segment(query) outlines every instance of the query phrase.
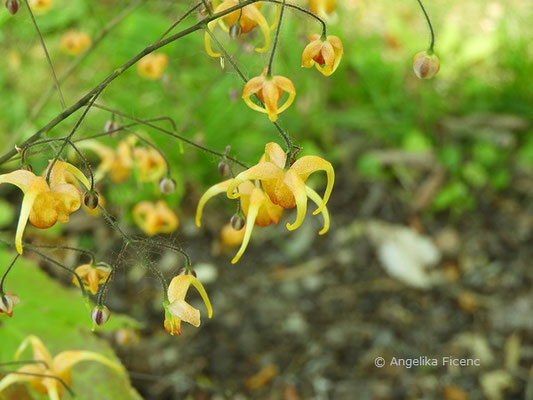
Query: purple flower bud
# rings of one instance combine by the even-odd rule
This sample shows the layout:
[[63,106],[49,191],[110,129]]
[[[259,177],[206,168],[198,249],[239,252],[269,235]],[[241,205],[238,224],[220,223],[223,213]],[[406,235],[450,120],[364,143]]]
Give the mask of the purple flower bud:
[[91,317],[93,321],[96,325],[101,326],[105,324],[109,319],[111,314],[110,310],[104,305],[100,306],[95,306],[92,311],[91,313]]
[[89,191],[84,194],[84,204],[90,209],[94,209],[98,206],[99,202],[99,196],[97,192],[93,190],[94,191]]
[[10,14],[15,15],[18,11],[19,7],[18,0],[6,0],[5,6],[9,12]]
[[237,231],[240,231],[244,226],[246,221],[245,220],[240,214],[234,214],[231,218],[230,222],[233,229]]
[[241,24],[240,26],[239,22],[234,23],[229,29],[229,36],[233,39],[234,39],[241,35],[242,31]]
[[227,162],[228,161],[223,160],[219,162],[218,167],[218,171],[220,175],[224,177],[229,175],[230,173],[230,168]]

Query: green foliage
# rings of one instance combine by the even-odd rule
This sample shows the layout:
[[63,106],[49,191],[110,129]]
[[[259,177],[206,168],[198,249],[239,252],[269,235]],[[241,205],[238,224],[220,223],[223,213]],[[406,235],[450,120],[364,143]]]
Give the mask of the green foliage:
[[[24,338],[31,334],[40,337],[53,355],[64,350],[88,350],[100,353],[118,362],[109,345],[91,332],[92,321],[90,317],[90,305],[86,304],[79,291],[76,287],[66,288],[50,278],[37,265],[20,257],[6,280],[5,290],[15,292],[20,298],[21,302],[15,308],[12,318],[0,317],[0,335],[2,343],[0,347],[0,362],[12,362],[14,353]],[[130,386],[127,376],[122,376],[97,363],[85,362],[73,369],[73,388],[79,399],[113,398],[119,400],[141,399]],[[98,331],[113,331],[123,327],[138,328],[138,323],[128,317],[113,313],[108,323],[98,329]],[[14,255],[2,250],[0,254],[0,265],[8,266]],[[42,398],[36,396],[28,398]]]

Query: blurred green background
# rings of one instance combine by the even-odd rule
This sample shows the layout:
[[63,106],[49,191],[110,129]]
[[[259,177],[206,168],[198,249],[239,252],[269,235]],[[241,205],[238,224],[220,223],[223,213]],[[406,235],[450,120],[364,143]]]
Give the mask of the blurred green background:
[[[328,25],[328,33],[341,37],[345,53],[339,69],[330,77],[299,67],[307,35],[319,32],[320,24],[288,9],[273,72],[292,79],[298,93],[294,104],[278,119],[281,125],[306,154],[319,154],[336,166],[337,181],[329,208],[333,216],[332,232],[325,238],[314,238],[317,221],[307,221],[301,232],[289,236],[282,225],[259,232],[240,265],[230,270],[228,257],[212,249],[220,228],[234,212],[234,203],[221,200],[206,208],[207,229],[199,233],[191,223],[197,199],[206,188],[219,181],[216,158],[185,145],[182,153],[176,140],[145,127],[138,129],[164,150],[172,165],[172,176],[177,182],[177,192],[166,198],[181,220],[180,232],[173,239],[191,253],[213,279],[209,287],[215,309],[214,322],[176,339],[163,336],[158,283],[144,275],[143,260],[133,257],[129,268],[119,277],[109,300],[117,311],[135,317],[144,327],[143,350],[116,350],[130,370],[145,371],[130,377],[145,398],[249,398],[422,399],[533,398],[531,380],[527,375],[531,354],[508,368],[503,366],[505,343],[510,336],[531,337],[531,325],[499,330],[487,323],[495,309],[515,311],[518,304],[530,304],[532,203],[533,161],[533,46],[533,4],[527,0],[425,1],[436,31],[436,53],[442,62],[439,74],[430,81],[419,81],[412,71],[411,56],[428,47],[429,33],[417,2],[344,0]],[[181,135],[221,152],[230,144],[234,157],[253,165],[269,141],[282,142],[268,118],[249,109],[240,98],[243,85],[227,61],[224,68],[204,51],[202,31],[162,48],[170,63],[160,81],[141,80],[134,66],[109,85],[98,102],[142,119],[168,115],[176,121]],[[55,92],[37,114],[39,100],[52,85],[47,63],[27,11],[22,8],[16,16],[0,11],[0,135],[3,153],[33,134],[62,110]],[[67,103],[72,104],[116,68],[159,37],[191,5],[187,2],[146,1],[115,27],[61,86]],[[366,235],[369,220],[404,226],[431,237],[440,252],[438,289],[404,286],[378,266],[384,260],[371,234]],[[460,333],[479,334],[494,354],[493,362],[476,371],[418,370],[389,371],[373,368],[368,348],[387,349],[394,354],[414,355],[440,352],[453,336]],[[36,18],[59,76],[76,58],[60,53],[59,39],[69,28],[84,31],[93,37],[132,1],[55,0],[53,10]],[[81,219],[45,232],[27,231],[50,243],[67,243],[91,249],[109,263],[116,257],[120,239],[102,223]],[[99,186],[112,213],[133,232],[130,209],[141,200],[163,198],[156,184],[140,184],[134,176],[118,186],[105,181]],[[247,77],[260,75],[269,55],[255,53],[252,47],[262,39],[255,33],[232,39],[217,27],[216,33]],[[0,221],[5,241],[12,237],[21,197],[15,188],[1,186]],[[248,313],[257,313],[244,347],[225,346],[248,315],[234,310],[246,301]],[[111,114],[94,108],[76,134],[78,138],[101,132]],[[451,330],[421,339],[411,332],[437,315]],[[54,153],[44,144],[28,157],[35,171],[41,171]],[[276,377],[253,389],[247,379],[270,365],[276,365]],[[311,286],[338,291],[342,305],[337,313],[330,298],[322,299]],[[67,135],[79,116],[79,111],[48,133],[51,137]],[[311,326],[294,341],[285,327],[297,325],[302,318]],[[276,340],[289,340],[285,351],[305,361],[293,362],[276,353]],[[273,290],[280,290],[275,308],[256,311]],[[387,307],[391,295],[397,300],[398,316],[371,312]],[[180,265],[162,256],[161,267],[170,278]],[[289,288],[277,283],[292,267],[303,274],[288,278]],[[310,339],[328,323],[341,331]],[[141,365],[147,351],[163,358],[149,365]],[[464,307],[464,292],[476,299],[476,309]],[[2,362],[10,359],[14,347],[1,346]],[[328,354],[324,363],[309,367],[319,354]],[[262,7],[270,21],[275,13],[272,5]],[[19,167],[16,161],[2,165],[2,172]],[[3,319],[0,331],[2,338],[11,322]],[[444,239],[454,240],[454,251],[441,244]],[[171,345],[178,364],[164,354]],[[224,357],[235,364],[212,367]],[[105,137],[102,142],[114,147],[119,140]],[[324,181],[317,176],[311,182],[320,189]],[[195,14],[183,23],[184,27],[195,23]],[[22,306],[13,318],[25,319]],[[361,323],[366,318],[375,319],[369,327]],[[497,388],[483,382],[504,382]],[[19,332],[31,333],[31,323]],[[234,324],[223,320],[228,312]],[[279,322],[269,327],[270,317]],[[362,299],[359,289],[370,295]],[[442,377],[440,384],[429,377]],[[146,250],[147,257],[159,258]],[[187,350],[188,342],[198,342]]]

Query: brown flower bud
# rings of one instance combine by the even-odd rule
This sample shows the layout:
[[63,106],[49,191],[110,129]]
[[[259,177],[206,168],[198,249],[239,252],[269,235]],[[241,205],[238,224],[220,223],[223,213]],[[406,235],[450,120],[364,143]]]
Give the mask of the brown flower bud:
[[120,125],[118,123],[111,120],[107,120],[104,126],[104,131],[107,133],[115,132],[116,130],[120,129]]
[[413,69],[416,75],[420,79],[429,79],[436,75],[439,70],[440,66],[440,62],[438,57],[433,53],[428,53],[428,51],[423,51],[416,54],[413,58]]
[[85,206],[92,210],[96,208],[98,206],[99,202],[99,196],[97,192],[93,190],[89,191],[84,194],[84,202]]
[[193,277],[197,277],[197,275],[195,271],[191,268],[187,269],[188,268],[181,268],[178,272],[177,276],[178,275],[184,275],[189,274],[195,276]]
[[160,180],[159,185],[160,191],[164,194],[168,195],[173,193],[176,189],[176,184],[175,180],[167,177],[165,177]]
[[10,14],[15,15],[18,11],[19,7],[18,0],[6,0],[5,6],[9,12]]
[[231,25],[231,26],[229,29],[229,36],[233,39],[234,39],[241,35],[242,31],[242,30],[241,26],[239,22],[234,23],[236,24]]
[[229,175],[230,173],[230,167],[227,161],[223,160],[219,162],[218,167],[218,171],[220,175],[224,177]]
[[100,305],[102,306],[95,306],[92,311],[91,313],[91,317],[93,321],[96,325],[101,326],[105,324],[109,319],[111,315],[111,314],[110,310],[104,305]]
[[246,221],[245,220],[240,214],[234,214],[231,218],[230,223],[234,230],[239,231],[244,227]]

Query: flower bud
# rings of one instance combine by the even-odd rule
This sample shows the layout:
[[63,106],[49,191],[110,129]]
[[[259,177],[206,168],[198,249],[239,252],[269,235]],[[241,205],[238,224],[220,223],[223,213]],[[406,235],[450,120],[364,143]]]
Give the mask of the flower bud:
[[173,193],[176,189],[176,183],[174,179],[166,177],[165,177],[160,180],[159,185],[160,191],[164,194],[168,195]]
[[413,58],[413,69],[416,75],[420,79],[429,79],[436,75],[439,70],[440,66],[440,62],[437,56],[433,53],[429,54],[428,51],[423,51],[416,54]]
[[188,269],[184,267],[179,270],[177,275],[185,275],[189,274],[195,276],[193,277],[197,277],[197,275],[195,271],[191,268]]
[[218,167],[218,171],[220,175],[224,177],[229,175],[230,173],[230,168],[228,163],[224,160],[223,160],[219,162]]
[[225,58],[226,57],[222,56],[219,58],[220,64],[221,69],[225,69]]
[[107,120],[104,126],[104,131],[107,133],[115,132],[116,130],[120,129],[120,125],[118,123],[111,120]]
[[97,192],[93,190],[89,191],[84,194],[84,202],[85,206],[92,210],[97,208],[97,207],[99,203],[99,196]]
[[241,24],[240,26],[239,22],[234,23],[229,29],[229,36],[233,39],[234,39],[241,35],[242,31]]
[[239,231],[244,227],[246,221],[245,220],[241,215],[236,213],[231,218],[230,223],[234,230]]
[[7,292],[0,297],[0,315],[5,313],[8,317],[12,317],[14,306],[20,302],[19,298],[16,294],[11,292]]
[[5,6],[9,12],[10,14],[15,15],[17,12],[19,8],[18,0],[6,0]]
[[95,306],[92,311],[91,313],[91,317],[93,321],[96,325],[101,326],[105,324],[109,319],[111,314],[110,310],[104,305],[100,305],[102,306]]

